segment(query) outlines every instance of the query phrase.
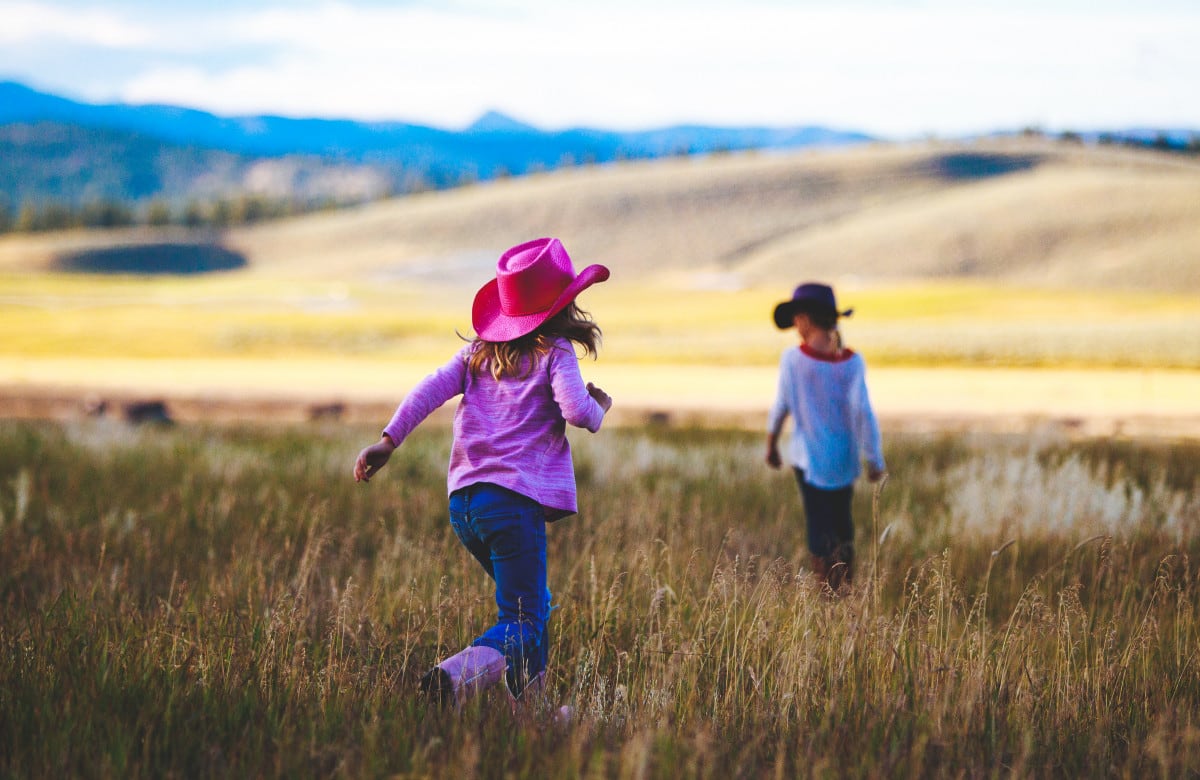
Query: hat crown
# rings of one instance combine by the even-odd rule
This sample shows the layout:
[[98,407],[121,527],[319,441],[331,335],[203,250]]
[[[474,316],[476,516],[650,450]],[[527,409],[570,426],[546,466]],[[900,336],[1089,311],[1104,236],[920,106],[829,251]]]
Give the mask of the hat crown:
[[796,303],[811,303],[837,311],[835,294],[830,286],[818,283],[805,283],[797,287],[793,294],[792,301]]
[[528,315],[543,311],[551,307],[576,277],[571,260],[562,243],[557,238],[540,238],[514,247],[504,253],[498,261],[496,277],[501,311],[511,317]]
[[773,318],[777,327],[783,330],[792,327],[795,316],[803,311],[814,315],[821,312],[827,312],[836,318],[850,316],[854,310],[839,311],[833,289],[828,285],[809,281],[795,288],[792,298],[778,304],[775,308]]
[[513,247],[502,254],[497,263],[496,276],[479,290],[472,305],[472,324],[479,339],[491,342],[509,341],[532,332],[571,303],[579,293],[594,284],[609,279],[609,269],[599,264],[589,265],[577,274],[566,250],[557,238],[540,238]]

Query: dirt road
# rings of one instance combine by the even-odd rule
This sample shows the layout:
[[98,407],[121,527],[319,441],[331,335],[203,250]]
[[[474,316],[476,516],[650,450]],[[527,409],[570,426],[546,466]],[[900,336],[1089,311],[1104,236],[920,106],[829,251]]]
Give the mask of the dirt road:
[[[101,360],[68,359],[28,361],[0,358],[0,417],[66,418],[82,414],[85,405],[109,400],[114,408],[129,400],[153,398],[169,401],[178,420],[306,420],[323,414],[351,421],[377,422],[434,366],[349,359],[309,361]],[[955,369],[869,368],[868,380],[877,412],[885,426],[905,428],[979,428],[1023,430],[1046,424],[1094,435],[1120,434],[1200,437],[1200,372],[1148,370]],[[617,401],[615,421],[720,422],[759,428],[775,389],[774,367],[626,365],[601,362],[583,362],[584,375],[609,391]]]

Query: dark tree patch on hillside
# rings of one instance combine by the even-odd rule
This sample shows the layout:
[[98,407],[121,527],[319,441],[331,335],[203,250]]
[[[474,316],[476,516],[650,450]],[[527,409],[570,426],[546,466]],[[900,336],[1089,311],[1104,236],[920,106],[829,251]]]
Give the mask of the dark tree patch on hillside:
[[927,161],[922,161],[919,165],[922,170],[947,180],[972,180],[989,178],[1032,169],[1038,166],[1043,160],[1042,155],[1030,154],[1011,154],[976,152],[957,152],[935,156]]
[[163,275],[191,275],[239,269],[247,265],[246,257],[216,244],[158,243],[87,249],[58,256],[55,262],[56,269],[70,272]]

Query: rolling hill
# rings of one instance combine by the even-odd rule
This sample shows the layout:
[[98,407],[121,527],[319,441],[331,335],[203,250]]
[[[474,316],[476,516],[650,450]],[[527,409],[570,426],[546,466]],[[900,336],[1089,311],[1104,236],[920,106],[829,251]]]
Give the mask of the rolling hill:
[[250,259],[251,267],[280,273],[396,278],[485,276],[498,251],[527,235],[558,234],[582,261],[609,264],[616,278],[677,277],[690,284],[771,285],[804,276],[874,281],[965,278],[1018,281],[1037,285],[1200,290],[1200,165],[1150,154],[1049,144],[995,143],[964,146],[884,146],[835,152],[739,156],[724,159],[663,161],[558,173],[394,200],[355,210],[233,231],[227,241]]
[[454,350],[470,329],[468,298],[492,273],[498,252],[533,235],[561,236],[579,265],[601,261],[613,270],[612,281],[586,293],[605,328],[604,358],[587,369],[636,416],[639,409],[739,410],[758,426],[780,351],[795,337],[770,326],[770,307],[796,283],[812,276],[836,283],[842,301],[859,309],[845,333],[869,360],[881,413],[920,420],[1037,417],[1109,420],[1114,431],[1148,416],[1177,433],[1184,418],[1194,424],[1200,341],[1200,165],[1170,154],[1024,139],[957,144],[876,145],[839,151],[740,154],[588,166],[391,199],[349,209],[218,231],[125,229],[0,236],[0,396],[7,386],[19,405],[58,387],[68,413],[88,391],[221,399],[229,407],[258,398],[351,398],[371,405],[396,396]]
[[352,209],[233,229],[221,234],[135,231],[6,238],[0,241],[0,268],[51,269],[67,249],[160,241],[217,243],[246,257],[246,273],[295,278],[331,278],[388,283],[476,283],[487,276],[498,252],[522,238],[558,234],[580,262],[602,262],[613,268],[615,280],[663,282],[688,286],[776,286],[809,276],[864,283],[921,279],[978,279],[1046,286],[1200,291],[1200,164],[1168,155],[1057,143],[1009,140],[970,144],[878,145],[850,150],[663,160],[574,169],[392,199]]

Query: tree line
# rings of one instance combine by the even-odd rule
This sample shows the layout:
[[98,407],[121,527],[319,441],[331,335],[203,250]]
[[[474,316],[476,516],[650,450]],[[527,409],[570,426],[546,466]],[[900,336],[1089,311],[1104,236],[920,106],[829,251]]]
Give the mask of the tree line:
[[227,227],[361,204],[362,200],[347,201],[328,197],[302,201],[246,194],[207,201],[192,200],[177,205],[163,199],[154,199],[143,205],[133,205],[114,199],[100,199],[79,204],[54,200],[27,202],[15,208],[0,196],[0,233],[35,233],[80,228],[115,228],[139,226],[158,227]]
[[[1161,132],[1149,137],[1111,132],[1102,132],[1094,136],[1096,145],[1105,146],[1121,146],[1190,155],[1200,155],[1200,134],[1191,133],[1185,138],[1178,135],[1174,136]],[[1021,135],[1027,137],[1055,137],[1064,143],[1083,144],[1088,142],[1084,134],[1071,130],[1065,130],[1054,136],[1038,127],[1026,127],[1021,130]]]

